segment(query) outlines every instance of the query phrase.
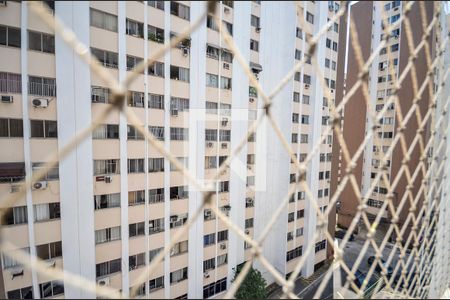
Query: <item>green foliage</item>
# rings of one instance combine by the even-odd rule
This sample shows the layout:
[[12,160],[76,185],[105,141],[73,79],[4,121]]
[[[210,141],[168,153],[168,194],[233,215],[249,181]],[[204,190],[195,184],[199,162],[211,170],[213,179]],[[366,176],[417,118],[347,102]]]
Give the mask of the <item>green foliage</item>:
[[[236,293],[235,296],[236,299],[266,299],[267,297],[266,286],[266,282],[259,270],[255,269],[251,267],[245,278]],[[243,264],[237,266],[234,277],[232,281],[236,279],[240,272],[243,267]]]

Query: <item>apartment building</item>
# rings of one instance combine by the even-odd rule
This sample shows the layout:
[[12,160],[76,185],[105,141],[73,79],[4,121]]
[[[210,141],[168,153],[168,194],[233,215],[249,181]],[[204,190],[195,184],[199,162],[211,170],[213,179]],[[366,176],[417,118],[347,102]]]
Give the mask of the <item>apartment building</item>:
[[[398,117],[400,112],[404,119],[412,106],[417,100],[417,108],[423,118],[426,114],[433,92],[427,89],[420,96],[413,88],[413,74],[410,69],[397,92],[395,88],[397,82],[405,71],[411,55],[405,30],[405,23],[401,21],[404,3],[400,1],[389,1],[384,3],[365,1],[351,5],[350,13],[354,21],[354,27],[348,30],[358,32],[359,43],[364,61],[377,49],[386,36],[382,22],[392,27],[386,44],[375,58],[371,66],[367,77],[363,79],[368,87],[369,99],[366,103],[362,86],[349,99],[342,113],[341,128],[349,153],[353,157],[371,129],[374,128],[374,133],[367,143],[352,172],[360,186],[360,191],[363,196],[367,193],[377,174],[381,173],[387,176],[387,182],[381,179],[370,194],[365,211],[371,218],[378,214],[388,198],[392,199],[395,209],[400,209],[398,225],[402,227],[408,217],[409,210],[413,201],[424,201],[423,192],[418,189],[424,175],[420,172],[415,176],[414,172],[419,164],[422,146],[417,145],[409,151],[410,159],[406,160],[400,141],[389,153],[388,151],[400,129],[404,136],[407,147],[415,143],[417,133],[425,146],[429,137],[427,127],[421,132],[417,131],[419,127],[416,117],[412,117],[402,129]],[[339,60],[337,77],[338,85],[336,104],[340,103],[346,94],[359,79],[358,74],[360,70],[352,44],[354,40],[343,32],[339,37],[341,44],[341,53],[345,52],[346,58]],[[340,226],[348,227],[357,211],[360,201],[355,194],[352,187],[349,183],[344,189],[338,200],[340,204],[337,221]],[[336,142],[333,146],[332,195],[336,190],[338,185],[346,173],[347,164],[343,158],[340,145]],[[418,47],[423,35],[421,11],[419,3],[414,3],[408,16],[410,21],[414,47]],[[419,85],[426,79],[429,66],[427,62],[425,46],[423,47],[413,62]],[[424,2],[427,22],[433,18],[435,6],[432,2]],[[434,29],[426,41],[431,52],[431,59],[434,58],[435,47],[432,41],[436,38]],[[382,219],[388,221],[392,220],[392,215],[388,209],[383,209]],[[385,110],[384,116],[375,123],[372,115]],[[393,95],[397,95],[400,108],[396,103],[388,104],[388,99]],[[396,183],[392,194],[388,193],[388,187]],[[387,154],[387,164],[382,164],[382,157]],[[412,225],[410,221],[405,233],[409,233]],[[410,173],[404,172],[403,167],[407,167]],[[415,179],[408,183],[408,176]],[[349,41],[345,47],[346,37]],[[353,26],[346,22],[346,26]],[[402,201],[406,195],[407,199]]]
[[[15,245],[6,251],[22,250],[47,261],[50,267],[56,267],[127,294],[132,287],[138,287],[138,296],[153,298],[204,298],[215,297],[226,290],[234,275],[233,268],[251,258],[249,247],[211,212],[211,204],[229,215],[230,219],[252,237],[258,237],[274,208],[287,193],[290,184],[295,184],[295,167],[266,124],[251,137],[226,171],[215,183],[213,200],[205,206],[203,218],[196,219],[185,238],[175,245],[144,284],[137,284],[138,277],[203,202],[203,195],[129,123],[123,113],[114,110],[95,131],[26,192],[26,196],[8,209],[2,224],[2,237]],[[17,191],[24,179],[40,169],[50,153],[60,150],[80,131],[111,107],[111,92],[105,82],[88,67],[60,37],[23,3],[15,1],[2,1],[0,8],[0,149],[0,198]],[[200,180],[207,182],[212,180],[219,166],[246,135],[246,130],[262,111],[263,104],[247,76],[222,38],[212,16],[208,16],[197,30],[140,74],[130,86],[126,106],[139,117],[140,127],[147,129]],[[201,16],[205,9],[205,2],[181,1],[59,2],[47,1],[42,4],[64,23],[116,79],[123,80],[139,62],[147,59]],[[309,40],[340,8],[335,1],[286,3],[251,1],[244,2],[222,1],[217,6],[218,16],[263,86],[270,88],[305,55]],[[327,124],[327,100],[316,77],[313,63],[309,60],[275,99],[272,111],[300,161],[304,159]],[[281,274],[288,275],[299,260],[306,243],[316,243],[302,275],[309,276],[317,265],[325,260],[327,247],[323,233],[316,239],[316,211],[305,199],[305,192],[298,189],[267,239],[265,253]],[[5,298],[91,298],[96,296],[67,282],[50,280],[44,275],[23,267],[3,253],[1,291]],[[332,136],[320,146],[320,152],[308,167],[307,180],[324,210],[328,204]],[[316,51],[318,65],[322,67],[331,91],[335,90],[339,21],[321,39]],[[269,283],[274,279],[261,268]]]

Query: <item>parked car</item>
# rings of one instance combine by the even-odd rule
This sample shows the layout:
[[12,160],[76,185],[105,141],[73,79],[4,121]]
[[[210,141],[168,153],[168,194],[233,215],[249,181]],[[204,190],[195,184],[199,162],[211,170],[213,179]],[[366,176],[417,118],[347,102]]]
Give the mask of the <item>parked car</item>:
[[[339,230],[335,232],[335,237],[341,239],[343,239],[346,233],[347,232],[343,230]],[[349,241],[354,241],[355,237],[354,238],[354,234],[351,234],[349,238]]]
[[[393,273],[393,269],[391,266],[387,265],[386,266],[386,261],[382,259],[380,259],[382,265],[386,268],[387,272],[387,276],[390,277]],[[368,265],[371,266],[375,261],[375,256],[370,256],[367,261]],[[375,271],[379,272],[379,274],[382,270],[380,263],[377,262],[375,269]]]

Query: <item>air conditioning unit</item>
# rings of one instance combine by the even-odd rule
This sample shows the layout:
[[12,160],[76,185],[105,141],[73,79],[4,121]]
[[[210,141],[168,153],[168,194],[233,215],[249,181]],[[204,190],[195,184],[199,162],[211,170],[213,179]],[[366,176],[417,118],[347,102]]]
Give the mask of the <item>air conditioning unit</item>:
[[330,93],[334,93],[334,89],[329,90],[332,92]]
[[247,198],[246,201],[247,204],[253,204],[253,199],[251,198]]
[[204,213],[204,217],[207,218],[211,217],[212,213],[210,210],[205,210]]
[[15,193],[20,191],[20,185],[11,185],[10,188],[10,193]]
[[170,220],[171,222],[175,222],[178,221],[179,217],[178,219],[178,215],[172,215],[174,216],[170,216]]
[[245,234],[249,234],[251,232],[248,230],[249,229],[245,230]]
[[228,119],[226,118],[222,118],[222,123],[221,121],[222,126],[226,126],[228,122]]
[[260,27],[256,27],[255,30],[258,34],[261,30],[261,28]]
[[40,181],[33,184],[33,189],[36,190],[42,190],[47,188],[47,181]]
[[[397,11],[398,11],[398,9],[400,8],[396,7],[392,10]],[[6,2],[5,0],[4,2]]]
[[247,169],[250,170],[252,170],[252,166],[251,165],[247,165]]
[[254,98],[250,98],[249,101],[251,103],[252,103],[256,100]]
[[189,52],[189,49],[187,47],[183,47],[182,49],[183,53],[183,56],[188,56]]
[[210,276],[208,272],[204,272],[204,278],[209,278]]
[[305,89],[309,89],[310,87],[310,85],[309,84],[305,84],[304,88],[305,86]]
[[171,108],[170,113],[171,111],[171,116],[178,116],[179,113],[178,108]]
[[50,261],[46,261],[46,262],[48,266],[48,267],[55,268],[56,264],[56,261],[54,260],[48,260]]
[[230,12],[230,8],[226,7],[224,7],[224,12],[225,14],[229,14]]
[[108,277],[100,279],[97,280],[97,284],[100,286],[109,286],[110,282],[110,278]]
[[111,183],[112,181],[112,176],[105,176],[105,183]]
[[227,143],[222,143],[221,146],[222,149],[226,149],[227,147]]
[[35,107],[45,108],[48,107],[49,101],[48,99],[38,98],[36,98],[32,100],[32,105]]
[[226,243],[221,243],[220,245],[220,249],[223,250],[224,250],[228,247],[226,247]]
[[229,70],[230,66],[229,63],[225,63],[224,61],[223,66],[223,68]]
[[213,142],[207,142],[206,146],[209,148],[212,148],[213,146]]
[[1,98],[1,102],[4,103],[12,103],[13,101],[13,96],[9,95],[2,95]]

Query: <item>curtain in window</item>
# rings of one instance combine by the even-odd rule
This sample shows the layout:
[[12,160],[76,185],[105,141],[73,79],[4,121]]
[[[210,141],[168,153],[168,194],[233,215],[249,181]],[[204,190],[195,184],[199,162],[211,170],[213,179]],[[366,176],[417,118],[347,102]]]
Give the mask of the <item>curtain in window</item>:
[[22,207],[17,207],[13,208],[13,212],[14,220],[15,224],[27,223],[27,214],[26,207],[24,206]]
[[34,211],[35,221],[37,222],[41,221],[48,220],[50,219],[50,215],[49,206],[48,204],[40,204],[34,206]]
[[103,243],[107,241],[107,230],[105,229],[101,230],[96,230],[95,233],[95,238],[96,244],[98,244]]
[[109,239],[112,241],[121,239],[120,238],[120,226],[116,227],[111,228],[110,233],[111,238]]

